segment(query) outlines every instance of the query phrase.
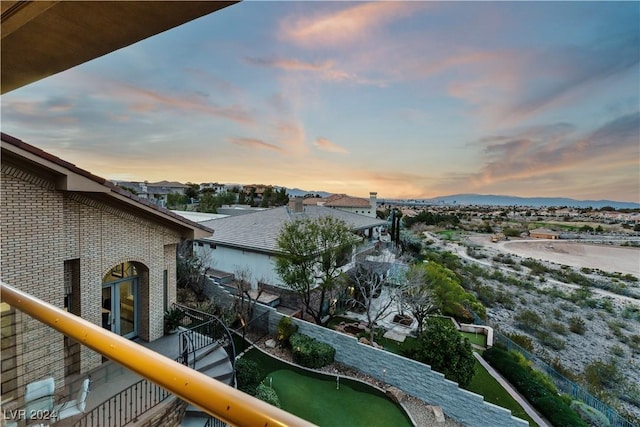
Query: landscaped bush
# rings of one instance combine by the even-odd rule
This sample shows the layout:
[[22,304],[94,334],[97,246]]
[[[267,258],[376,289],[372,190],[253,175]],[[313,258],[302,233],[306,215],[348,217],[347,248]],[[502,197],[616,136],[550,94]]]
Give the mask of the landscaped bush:
[[280,403],[279,398],[276,391],[272,388],[261,383],[259,383],[256,389],[255,397],[268,403],[279,408],[281,407]]
[[319,368],[331,363],[333,363],[335,356],[335,348],[325,343],[320,342],[314,338],[298,333],[294,333],[290,338],[290,342],[292,347],[293,357],[293,361],[298,364],[310,368]]
[[241,358],[235,362],[236,377],[238,388],[242,391],[252,395],[256,395],[256,389],[263,376],[256,362],[248,359]]
[[597,427],[610,427],[610,422],[606,416],[601,412],[591,407],[580,401],[573,401],[570,406],[576,411],[581,418],[587,422],[590,426]]
[[278,324],[277,329],[277,338],[278,342],[282,345],[288,345],[291,335],[297,331],[298,327],[296,324],[294,324],[290,317],[285,317],[281,318]]
[[535,376],[530,368],[524,367],[517,362],[513,355],[496,347],[494,347],[484,352],[483,356],[488,362],[505,376],[507,380],[513,384],[554,426],[561,427],[588,427],[588,425],[580,418],[576,412],[569,407],[558,394],[551,391]]

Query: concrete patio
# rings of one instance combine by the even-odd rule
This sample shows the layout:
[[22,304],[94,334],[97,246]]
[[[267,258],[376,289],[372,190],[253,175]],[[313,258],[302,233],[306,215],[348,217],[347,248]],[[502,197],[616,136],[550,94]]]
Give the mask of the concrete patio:
[[[91,380],[90,391],[87,398],[87,404],[85,412],[89,412],[113,396],[129,387],[142,379],[142,377],[115,362],[108,360],[87,374],[73,380],[65,389],[65,396],[58,400],[73,399],[80,386],[81,381],[89,375],[91,376]],[[153,342],[135,341],[140,345],[156,352],[173,360],[178,357],[179,350],[178,339],[180,334],[167,335]]]

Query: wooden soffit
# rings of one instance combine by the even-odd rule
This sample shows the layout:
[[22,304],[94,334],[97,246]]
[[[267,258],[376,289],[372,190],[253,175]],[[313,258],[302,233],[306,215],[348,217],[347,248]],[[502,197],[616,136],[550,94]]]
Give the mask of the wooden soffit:
[[236,1],[4,1],[0,2],[1,10],[1,90],[2,94],[83,63],[236,3]]

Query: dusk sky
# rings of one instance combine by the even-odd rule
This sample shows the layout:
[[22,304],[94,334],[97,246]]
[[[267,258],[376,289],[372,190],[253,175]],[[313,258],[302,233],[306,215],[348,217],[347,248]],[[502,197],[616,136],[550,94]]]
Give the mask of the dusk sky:
[[379,197],[423,198],[462,193],[563,197],[640,202],[640,2],[257,2],[248,0],[2,96],[2,130],[107,179],[271,184],[363,196],[377,190]]

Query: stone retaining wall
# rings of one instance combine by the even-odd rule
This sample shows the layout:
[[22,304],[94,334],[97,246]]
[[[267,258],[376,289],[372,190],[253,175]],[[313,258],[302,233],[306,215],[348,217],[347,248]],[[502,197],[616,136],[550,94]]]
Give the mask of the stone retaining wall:
[[[336,350],[336,361],[398,388],[408,394],[416,397],[430,404],[441,406],[446,414],[460,422],[470,426],[527,426],[528,422],[512,416],[509,410],[484,401],[481,396],[458,387],[457,383],[448,380],[440,373],[433,371],[427,365],[392,353],[359,343],[356,338],[307,322],[296,319],[291,319],[299,327],[298,331],[333,346]],[[275,335],[279,321],[284,315],[273,308],[256,303],[255,315],[260,316],[268,312],[269,320],[269,332]],[[217,302],[221,303],[230,301],[231,295],[217,286],[208,286],[207,293],[212,295]]]

